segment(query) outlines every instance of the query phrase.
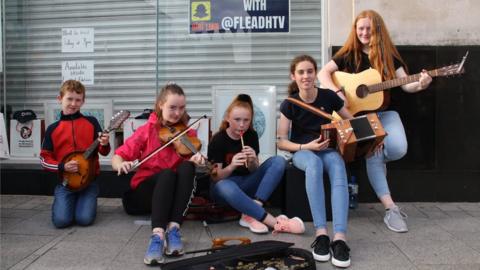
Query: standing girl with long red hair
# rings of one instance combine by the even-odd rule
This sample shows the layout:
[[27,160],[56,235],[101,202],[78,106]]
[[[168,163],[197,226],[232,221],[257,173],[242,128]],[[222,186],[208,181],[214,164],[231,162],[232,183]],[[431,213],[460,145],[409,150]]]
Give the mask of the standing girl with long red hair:
[[[365,10],[360,13],[354,21],[348,38],[344,45],[320,71],[318,77],[323,87],[329,88],[346,101],[346,97],[339,87],[333,82],[332,73],[336,71],[342,71],[350,73],[358,73],[370,68],[376,69],[381,75],[383,81],[407,76],[407,68],[405,63],[391,40],[389,33],[381,16],[373,10]],[[379,148],[375,154],[366,158],[366,165],[369,181],[386,210],[384,221],[388,229],[397,232],[407,232],[406,216],[394,202],[390,193],[386,177],[387,173],[386,162],[397,160],[403,157],[407,151],[407,141],[404,128],[399,115],[396,111],[379,111],[378,116],[388,136],[385,138],[383,148]],[[432,80],[427,71],[423,70],[420,75],[419,80],[402,86],[403,91],[413,93],[426,89]]]

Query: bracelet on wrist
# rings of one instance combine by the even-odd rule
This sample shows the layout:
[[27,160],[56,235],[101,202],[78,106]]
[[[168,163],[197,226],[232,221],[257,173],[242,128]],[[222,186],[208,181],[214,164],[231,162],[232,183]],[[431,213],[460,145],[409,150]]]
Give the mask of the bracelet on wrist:
[[299,151],[302,150],[302,144],[299,144]]

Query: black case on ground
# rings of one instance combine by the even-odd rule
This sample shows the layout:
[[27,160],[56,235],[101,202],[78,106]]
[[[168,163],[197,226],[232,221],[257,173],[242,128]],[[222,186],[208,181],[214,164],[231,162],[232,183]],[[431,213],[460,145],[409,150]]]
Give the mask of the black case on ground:
[[286,268],[313,270],[317,268],[311,252],[303,249],[295,248],[291,248],[295,244],[279,241],[269,240],[265,241],[254,242],[250,244],[230,247],[207,255],[195,257],[164,264],[161,267],[162,270],[188,270],[213,269],[217,270],[232,269],[247,269],[251,270],[258,269],[265,269],[270,266],[276,269],[282,269],[274,266],[277,263],[284,263]]

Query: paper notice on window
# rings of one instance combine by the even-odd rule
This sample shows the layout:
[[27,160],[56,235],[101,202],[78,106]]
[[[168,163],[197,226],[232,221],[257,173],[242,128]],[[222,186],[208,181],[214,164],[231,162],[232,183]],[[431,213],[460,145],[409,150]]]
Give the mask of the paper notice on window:
[[9,158],[9,148],[7,135],[6,131],[5,120],[3,116],[3,113],[0,112],[0,158]]
[[94,52],[94,28],[62,28],[62,53],[79,52]]
[[81,82],[85,85],[94,85],[94,61],[92,60],[77,61],[73,60],[74,61],[62,61],[62,81],[71,80],[69,79],[77,80]]
[[[3,43],[2,45],[3,39],[3,31],[0,31],[0,72],[3,72]],[[4,20],[0,20],[0,30],[3,29],[2,26],[2,21]],[[3,14],[2,11],[1,3],[0,6],[0,14]]]

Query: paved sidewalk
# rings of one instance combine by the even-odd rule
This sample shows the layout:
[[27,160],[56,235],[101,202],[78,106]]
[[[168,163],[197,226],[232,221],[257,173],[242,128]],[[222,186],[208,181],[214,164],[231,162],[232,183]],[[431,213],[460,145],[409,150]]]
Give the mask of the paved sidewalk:
[[[100,198],[97,218],[95,224],[89,227],[74,226],[67,229],[55,229],[51,223],[51,205],[53,197],[48,196],[1,195],[1,208],[0,269],[151,269],[142,262],[150,234],[150,226],[144,224],[145,219],[126,215],[123,211],[120,199],[108,199]],[[401,203],[400,205],[409,216],[408,221],[410,232],[401,234],[390,232],[383,224],[383,211],[380,204],[360,204],[358,209],[350,211],[348,242],[351,248],[352,266],[348,269],[385,269],[392,270],[417,269],[422,270],[471,269],[480,270],[480,203]],[[309,249],[314,237],[313,223],[306,223],[307,230],[304,235],[254,235],[234,222],[219,224],[211,224],[210,228],[214,236],[245,236],[255,241],[273,239],[296,243],[296,247]],[[199,221],[186,221],[182,229],[186,250],[196,250],[210,247],[210,240]],[[336,269],[329,263],[317,263],[317,269]]]

